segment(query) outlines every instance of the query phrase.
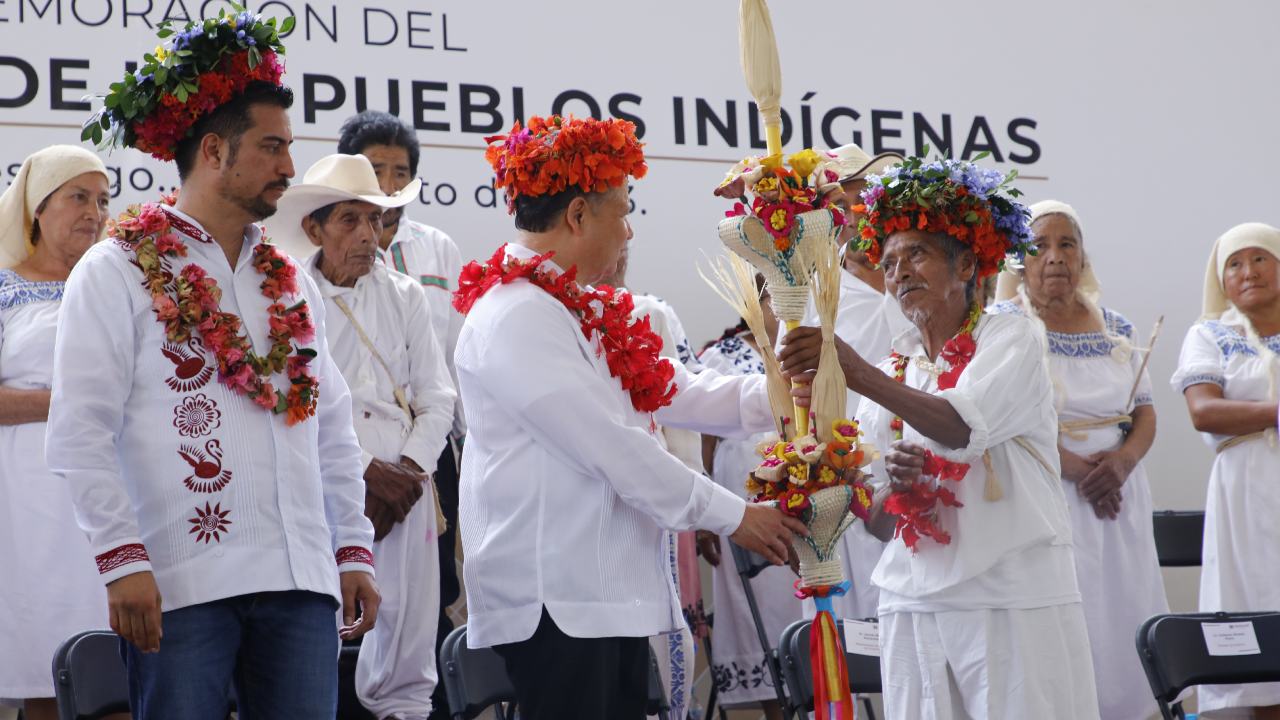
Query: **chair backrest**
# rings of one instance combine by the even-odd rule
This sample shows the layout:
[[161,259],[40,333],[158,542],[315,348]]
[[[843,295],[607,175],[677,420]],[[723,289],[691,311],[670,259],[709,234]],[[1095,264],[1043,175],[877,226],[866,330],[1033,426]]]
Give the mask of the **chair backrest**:
[[[811,712],[813,708],[813,680],[809,648],[811,622],[802,620],[792,624],[785,629],[780,637],[778,649],[784,678],[793,705]],[[856,694],[878,694],[882,692],[882,683],[879,657],[852,653],[845,651],[850,690]],[[844,628],[841,622],[840,627],[841,638],[844,645]]]
[[56,700],[60,720],[95,720],[109,714],[118,712],[129,713],[128,686],[124,662],[120,653],[120,639],[113,631],[84,631],[64,641],[55,654],[52,668]]
[[454,629],[446,638],[442,646],[440,656],[447,701],[454,718],[474,718],[486,709],[498,703],[515,701],[515,690],[508,676],[505,664],[501,657],[490,648],[472,649],[467,647],[467,627],[463,625]]
[[773,565],[761,555],[746,549],[730,541],[726,541],[730,548],[738,574],[744,576],[749,579],[753,578],[765,569]]
[[[1144,622],[1137,632],[1136,646],[1154,696],[1164,710],[1185,688],[1206,684],[1241,684],[1280,681],[1280,612],[1247,612],[1243,613],[1158,614]],[[1222,635],[1231,630],[1237,639],[1213,653],[1209,646],[1207,634]],[[1249,643],[1250,631],[1257,641],[1257,651],[1245,654],[1223,654],[1243,651]],[[1221,627],[1229,623],[1239,625],[1234,629]]]
[[1153,514],[1153,525],[1157,554],[1160,566],[1171,567],[1187,567],[1200,566],[1204,527],[1204,511],[1158,511]]

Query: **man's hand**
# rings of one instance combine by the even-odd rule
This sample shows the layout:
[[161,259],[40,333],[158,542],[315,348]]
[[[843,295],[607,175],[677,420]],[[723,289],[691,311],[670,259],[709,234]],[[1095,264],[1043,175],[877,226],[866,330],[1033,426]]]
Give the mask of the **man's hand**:
[[417,501],[423,496],[425,476],[399,463],[391,463],[374,459],[365,471],[364,478],[367,490],[385,503],[393,513],[396,522],[402,522]]
[[919,480],[923,470],[926,448],[918,444],[899,440],[893,443],[891,451],[885,455],[885,461],[886,471],[891,480],[892,489],[896,491],[909,489],[911,485]]
[[128,575],[107,584],[110,628],[143,653],[159,652],[162,635],[161,620],[161,596],[152,572],[146,571]]
[[367,490],[364,513],[374,526],[375,534],[374,540],[379,541],[386,537],[396,524],[395,513],[388,504]]
[[721,560],[721,549],[719,536],[709,531],[701,530],[697,530],[695,535],[698,552],[704,557],[711,566],[718,567]]
[[339,631],[340,639],[348,640],[360,637],[374,627],[380,602],[380,593],[372,575],[361,571],[348,571],[340,574],[340,581],[342,600],[343,624]]
[[[820,328],[808,327],[799,327],[785,334],[782,349],[778,356],[784,375],[791,380],[802,380],[816,371],[818,367],[821,353],[822,339]],[[855,381],[859,374],[869,370],[879,372],[838,336],[834,340],[841,372],[847,387],[854,388]]]
[[733,542],[764,557],[774,565],[783,565],[788,563],[790,543],[793,535],[809,536],[809,530],[800,520],[786,515],[777,509],[760,505],[748,504],[740,525],[730,537]]

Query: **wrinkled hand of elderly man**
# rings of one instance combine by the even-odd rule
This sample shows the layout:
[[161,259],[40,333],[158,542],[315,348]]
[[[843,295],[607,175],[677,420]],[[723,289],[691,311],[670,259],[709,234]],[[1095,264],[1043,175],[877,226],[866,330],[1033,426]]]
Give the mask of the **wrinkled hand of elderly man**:
[[804,523],[797,519],[786,515],[776,508],[752,504],[747,504],[741,524],[729,538],[742,547],[757,553],[774,565],[783,565],[789,562],[792,535],[808,536],[809,532]]
[[388,505],[395,515],[395,522],[402,522],[414,505],[423,495],[426,476],[401,464],[374,459],[365,471],[364,477],[368,490]]
[[914,443],[900,440],[893,443],[889,452],[885,454],[885,462],[886,470],[894,490],[906,490],[920,479],[924,465],[924,460],[927,450],[924,446]]

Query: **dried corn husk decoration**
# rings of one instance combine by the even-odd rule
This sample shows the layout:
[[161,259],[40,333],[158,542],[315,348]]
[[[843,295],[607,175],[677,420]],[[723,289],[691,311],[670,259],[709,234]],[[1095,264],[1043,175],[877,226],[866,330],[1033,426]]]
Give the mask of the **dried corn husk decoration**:
[[782,375],[781,369],[765,327],[759,292],[756,286],[754,269],[746,262],[732,253],[727,253],[710,263],[711,279],[699,267],[699,273],[707,284],[736,312],[745,320],[760,349],[766,373],[768,397],[779,436],[789,441],[795,434],[793,408],[788,385]]
[[782,84],[779,55],[769,10],[765,0],[742,0],[740,4],[740,41],[741,65],[748,88],[756,102],[766,130],[767,155],[772,156],[780,155],[782,151],[780,101],[782,93]]
[[817,248],[812,254],[812,262],[815,268],[813,290],[813,296],[821,327],[822,343],[818,369],[813,382],[811,408],[815,418],[814,427],[816,438],[823,443],[833,440],[833,422],[846,418],[847,387],[835,342],[835,323],[839,305],[841,275],[842,271],[839,247],[832,242]]

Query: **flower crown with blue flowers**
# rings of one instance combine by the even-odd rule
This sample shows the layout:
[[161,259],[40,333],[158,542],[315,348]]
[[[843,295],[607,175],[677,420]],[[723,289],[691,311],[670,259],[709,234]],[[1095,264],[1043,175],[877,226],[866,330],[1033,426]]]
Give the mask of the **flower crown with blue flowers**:
[[[1033,254],[1028,209],[1015,199],[1023,194],[1011,185],[1017,174],[1016,170],[1004,173],[963,160],[937,159],[927,163],[921,157],[914,157],[867,178],[867,188],[860,194],[864,204],[855,208],[862,216],[859,222],[859,246],[872,262],[879,263],[884,243],[892,233],[912,229],[948,235],[965,244],[976,254],[979,280],[1000,272],[1008,255],[1020,260],[1028,253]],[[980,161],[985,153],[974,158]]]
[[253,82],[264,82],[279,86],[284,71],[279,57],[286,52],[279,35],[288,34],[296,21],[290,16],[278,25],[276,19],[265,20],[233,2],[234,14],[221,10],[216,18],[188,22],[182,30],[174,30],[168,21],[158,24],[162,44],[144,56],[142,66],[112,85],[104,98],[104,107],[92,116],[83,127],[81,139],[102,146],[134,147],[165,161],[173,159],[178,144],[189,136],[198,120],[239,95]]

